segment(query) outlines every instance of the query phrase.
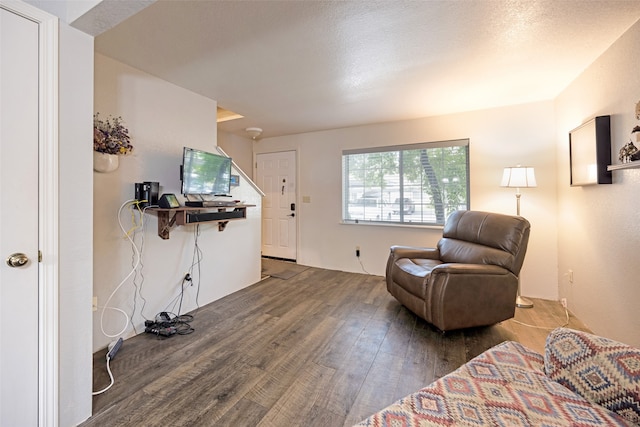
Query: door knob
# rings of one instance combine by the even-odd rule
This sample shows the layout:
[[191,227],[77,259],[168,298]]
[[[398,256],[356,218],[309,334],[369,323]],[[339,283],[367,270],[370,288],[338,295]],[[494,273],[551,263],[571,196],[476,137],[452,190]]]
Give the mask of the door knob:
[[295,217],[295,213],[290,213],[292,214],[286,216],[292,217]]
[[25,254],[21,253],[15,253],[6,258],[6,262],[8,266],[13,267],[20,267],[25,265],[29,260],[29,259]]

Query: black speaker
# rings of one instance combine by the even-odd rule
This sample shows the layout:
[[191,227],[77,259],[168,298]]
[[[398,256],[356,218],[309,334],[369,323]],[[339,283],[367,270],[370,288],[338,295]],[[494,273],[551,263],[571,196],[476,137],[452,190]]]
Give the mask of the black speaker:
[[162,208],[171,208],[171,209],[180,207],[179,203],[175,194],[163,194],[160,198],[158,202],[159,207]]

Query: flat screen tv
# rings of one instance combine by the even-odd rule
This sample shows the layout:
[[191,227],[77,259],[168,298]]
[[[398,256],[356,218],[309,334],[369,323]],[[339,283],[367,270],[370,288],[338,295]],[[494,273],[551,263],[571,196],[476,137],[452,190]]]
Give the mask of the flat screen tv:
[[610,116],[606,116],[599,116],[592,119],[570,131],[569,135],[570,177],[570,186],[581,186],[599,184],[612,184],[612,173],[606,169],[611,162],[611,143]]
[[228,157],[191,148],[184,147],[183,152],[183,160],[181,168],[182,194],[186,195],[228,195],[230,191],[231,171],[232,159]]

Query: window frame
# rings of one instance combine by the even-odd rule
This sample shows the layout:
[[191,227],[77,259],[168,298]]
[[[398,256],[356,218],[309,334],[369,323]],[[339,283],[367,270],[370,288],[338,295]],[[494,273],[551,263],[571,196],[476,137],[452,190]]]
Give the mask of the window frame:
[[[470,143],[468,138],[451,140],[351,149],[342,150],[342,187],[341,220],[343,224],[359,224],[393,226],[442,227],[447,217],[453,210],[463,209],[470,210]],[[459,201],[455,209],[445,203],[446,193],[445,187],[450,183],[437,176],[439,202],[435,202],[432,196],[430,203],[424,203],[428,190],[424,188],[429,187],[427,173],[424,169],[419,172],[420,176],[419,183],[414,182],[407,184],[407,177],[411,173],[406,171],[404,163],[406,157],[405,152],[416,150],[432,150],[449,147],[462,147],[464,151],[464,194],[466,198]],[[362,193],[360,198],[362,205],[353,203],[353,184],[349,174],[349,156],[362,154],[375,155],[384,153],[397,153],[396,163],[393,167],[396,177],[389,180],[397,180],[397,188],[387,192],[386,201],[382,195],[384,186],[387,182],[387,177],[382,169],[382,160],[380,166],[382,175],[380,186],[368,185],[371,181],[363,178],[361,184]],[[367,218],[367,188],[379,188],[375,190],[369,190],[371,197],[371,204],[380,203],[381,207],[374,218]],[[420,193],[420,203],[416,205],[407,194],[415,194],[417,188]],[[362,207],[362,212],[356,212],[354,218],[350,209],[357,209]],[[433,212],[433,220],[427,219],[429,207]],[[416,210],[420,211],[417,221],[414,214]],[[414,187],[413,191],[405,191],[405,187]],[[436,204],[441,206],[440,211],[436,208]],[[360,213],[363,218],[357,218]]]

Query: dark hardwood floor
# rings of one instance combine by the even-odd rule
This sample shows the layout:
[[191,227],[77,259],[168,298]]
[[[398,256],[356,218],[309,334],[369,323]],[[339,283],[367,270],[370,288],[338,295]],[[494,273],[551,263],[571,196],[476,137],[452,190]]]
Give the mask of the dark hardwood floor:
[[[81,425],[88,426],[350,426],[387,405],[445,375],[490,347],[506,340],[516,340],[537,351],[542,351],[548,330],[524,326],[516,321],[551,328],[565,324],[565,311],[558,302],[536,300],[534,309],[516,309],[516,318],[497,325],[442,334],[407,310],[388,294],[382,277],[310,268],[286,280],[272,277],[199,309],[194,315],[195,333],[160,339],[148,333],[126,340],[111,365],[116,382],[111,389],[93,399],[93,417]],[[105,368],[105,350],[94,354],[94,389],[98,390],[110,383]],[[580,321],[570,316],[570,328],[587,330]]]

